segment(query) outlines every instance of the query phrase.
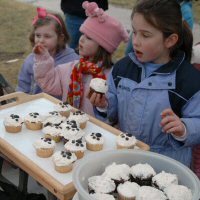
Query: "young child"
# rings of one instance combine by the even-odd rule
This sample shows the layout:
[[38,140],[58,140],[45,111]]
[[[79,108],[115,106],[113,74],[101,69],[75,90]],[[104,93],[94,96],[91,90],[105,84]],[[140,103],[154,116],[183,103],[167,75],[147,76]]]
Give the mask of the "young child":
[[[73,106],[82,110],[91,115],[94,115],[93,111],[93,107],[86,95],[86,91],[89,87],[90,80],[97,77],[105,79],[107,76],[111,68],[111,55],[117,48],[121,41],[127,41],[128,35],[121,23],[105,13],[102,9],[99,8],[95,2],[87,2],[82,3],[88,17],[81,26],[80,31],[84,34],[80,37],[79,44],[79,53],[81,57],[79,60],[54,68],[54,63],[52,58],[44,46],[38,45],[34,48],[35,54],[35,59],[34,72],[37,82],[45,92],[54,95],[62,95],[63,102],[67,102]],[[36,50],[40,50],[38,54]]]
[[[41,44],[46,47],[53,59],[56,65],[66,63],[74,60],[80,57],[75,53],[73,49],[65,46],[69,41],[69,35],[65,27],[65,25],[61,17],[57,14],[47,13],[45,9],[39,8],[37,10],[38,14],[33,21],[33,29],[30,35],[30,41],[33,47],[37,44]],[[40,88],[35,82],[33,73],[34,55],[32,52],[25,60],[20,71],[18,79],[18,85],[16,90],[31,94],[34,94],[42,92]]]
[[200,100],[200,72],[190,64],[192,45],[192,34],[187,25],[183,22],[180,7],[177,1],[173,0],[139,0],[133,9],[132,16],[133,37],[134,51],[114,65],[112,72],[108,80],[108,91],[107,95],[102,97],[98,94],[93,94],[90,99],[92,104],[101,108],[107,108],[107,117],[111,122],[118,123],[119,127],[122,131],[135,135],[137,139],[141,140],[150,145],[151,151],[165,155],[175,159],[190,167],[191,163],[191,147],[196,144],[200,143],[200,108],[199,104]]

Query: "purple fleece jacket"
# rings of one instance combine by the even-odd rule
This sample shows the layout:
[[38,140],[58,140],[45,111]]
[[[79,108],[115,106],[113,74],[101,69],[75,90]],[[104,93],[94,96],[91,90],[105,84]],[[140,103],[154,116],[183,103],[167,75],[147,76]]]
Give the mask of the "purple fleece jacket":
[[[23,64],[20,72],[18,78],[18,84],[16,90],[17,91],[21,91],[30,94],[36,94],[42,92],[42,90],[36,83],[34,79],[33,64],[34,66],[34,55],[32,52],[25,60]],[[75,52],[74,50],[68,47],[67,48],[57,54],[56,55],[54,59],[55,65],[55,66],[73,61],[79,59],[79,57]]]

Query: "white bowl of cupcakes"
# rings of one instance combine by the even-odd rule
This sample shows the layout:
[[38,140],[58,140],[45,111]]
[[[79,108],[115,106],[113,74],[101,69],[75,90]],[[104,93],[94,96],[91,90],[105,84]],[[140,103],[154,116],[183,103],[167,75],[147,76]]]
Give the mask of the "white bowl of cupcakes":
[[121,151],[111,150],[98,152],[98,153],[89,155],[85,157],[76,164],[73,173],[73,182],[78,193],[78,199],[81,200],[157,200],[200,200],[200,182],[197,176],[188,168],[179,162],[168,157],[155,153],[146,151],[134,150],[135,151],[122,149]]

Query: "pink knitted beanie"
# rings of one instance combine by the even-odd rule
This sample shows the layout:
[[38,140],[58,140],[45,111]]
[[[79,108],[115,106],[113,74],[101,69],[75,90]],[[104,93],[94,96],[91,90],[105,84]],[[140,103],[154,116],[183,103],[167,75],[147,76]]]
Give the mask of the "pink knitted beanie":
[[110,53],[113,53],[117,48],[121,42],[122,41],[127,42],[128,40],[128,34],[120,22],[115,19],[107,14],[102,9],[98,8],[98,5],[94,2],[89,3],[88,1],[84,1],[82,5],[85,10],[86,14],[88,17],[80,27],[80,31],[85,34],[96,42]]

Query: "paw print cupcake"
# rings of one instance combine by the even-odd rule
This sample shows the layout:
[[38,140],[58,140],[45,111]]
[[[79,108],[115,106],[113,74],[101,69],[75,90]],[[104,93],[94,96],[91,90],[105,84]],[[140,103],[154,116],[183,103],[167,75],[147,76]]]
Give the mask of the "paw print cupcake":
[[41,138],[37,140],[33,143],[33,147],[34,146],[36,150],[36,154],[40,157],[45,158],[49,157],[53,154],[55,147],[55,141],[49,138]]
[[42,129],[42,124],[43,126],[42,121],[43,121],[42,118],[39,113],[35,112],[31,112],[33,113],[30,113],[26,116],[24,121],[25,121],[26,128],[27,128],[31,130],[38,130]]
[[4,119],[4,122],[5,130],[10,133],[17,133],[21,131],[23,122],[22,118],[18,115],[14,114],[12,114],[8,116]]
[[88,134],[85,136],[86,144],[87,149],[93,151],[99,151],[103,149],[104,141],[103,135],[100,133],[91,133],[89,134]]
[[117,136],[116,142],[117,146],[117,149],[133,149],[135,146],[137,141],[135,137],[136,136],[134,136],[130,134],[125,133],[121,133],[121,134]]
[[69,117],[70,113],[71,109],[72,111],[72,106],[66,103],[60,102],[59,103],[55,105],[55,110],[57,111],[63,116],[67,118]]
[[84,155],[84,153],[86,149],[86,142],[85,142],[81,139],[77,139],[79,140],[71,140],[67,142],[64,146],[66,150],[72,152],[73,154],[74,152],[77,157],[77,159],[79,159],[83,157]]
[[79,110],[77,111],[76,111],[70,114],[69,119],[70,120],[75,120],[79,125],[80,123],[80,128],[83,129],[85,128],[88,120],[89,120],[89,116],[85,113]]
[[66,143],[67,142],[70,140],[76,140],[82,138],[85,134],[85,132],[79,127],[79,123],[78,125],[75,120],[69,120],[65,121],[65,122],[61,124],[62,129],[61,134],[61,135],[64,139]]
[[60,142],[61,138],[61,136],[60,136],[62,128],[58,125],[54,124],[49,124],[51,125],[45,126],[42,130],[42,131],[45,135],[45,138],[49,138],[53,139],[56,143]]
[[67,151],[58,151],[53,154],[53,160],[55,168],[56,171],[62,173],[66,173],[71,171],[73,167],[73,163],[77,160],[77,158],[75,154]]

